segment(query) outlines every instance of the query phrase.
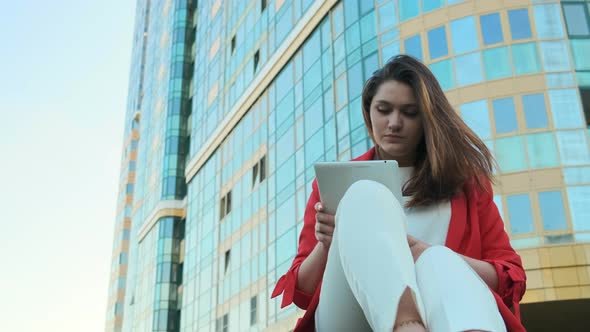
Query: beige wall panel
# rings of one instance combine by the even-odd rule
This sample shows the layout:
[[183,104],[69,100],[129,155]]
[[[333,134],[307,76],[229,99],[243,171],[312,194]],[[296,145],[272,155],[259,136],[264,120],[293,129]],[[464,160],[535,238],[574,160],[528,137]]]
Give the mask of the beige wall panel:
[[576,264],[573,249],[571,246],[560,246],[556,247],[552,247],[548,248],[552,267],[575,266]]
[[557,298],[559,300],[566,300],[577,299],[581,298],[581,288],[577,286],[572,286],[574,287],[563,287],[557,288],[555,289]]
[[579,285],[579,282],[576,267],[568,267],[566,268],[556,268],[552,269],[554,283],[556,287],[571,286],[575,286]]

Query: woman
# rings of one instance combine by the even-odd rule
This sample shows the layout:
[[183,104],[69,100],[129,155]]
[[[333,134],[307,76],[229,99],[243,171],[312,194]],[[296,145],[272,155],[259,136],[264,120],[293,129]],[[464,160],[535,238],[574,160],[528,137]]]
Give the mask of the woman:
[[494,161],[487,147],[454,111],[435,78],[427,67],[412,57],[401,55],[392,59],[365,83],[362,98],[362,109],[366,127],[375,147],[355,160],[397,160],[403,179],[403,208],[385,186],[369,181],[360,181],[351,186],[340,203],[335,216],[323,213],[316,181],[307,205],[298,251],[291,268],[278,282],[272,296],[283,294],[282,307],[294,303],[306,311],[294,331],[372,330],[379,331],[434,331],[499,330],[524,331],[520,318],[518,304],[525,291],[525,275],[520,258],[510,245],[502,220],[494,203],[491,185]]

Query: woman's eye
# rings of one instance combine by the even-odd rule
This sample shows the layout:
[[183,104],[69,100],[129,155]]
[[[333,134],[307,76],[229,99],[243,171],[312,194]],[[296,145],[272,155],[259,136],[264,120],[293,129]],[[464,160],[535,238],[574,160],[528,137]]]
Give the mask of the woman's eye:
[[414,117],[418,115],[418,112],[415,110],[408,110],[404,111],[404,114],[409,117]]

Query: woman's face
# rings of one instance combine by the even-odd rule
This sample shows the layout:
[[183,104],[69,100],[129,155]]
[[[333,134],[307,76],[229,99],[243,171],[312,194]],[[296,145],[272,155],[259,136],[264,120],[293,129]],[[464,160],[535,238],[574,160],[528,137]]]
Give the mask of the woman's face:
[[409,85],[393,80],[389,80],[384,82],[378,87],[377,91],[370,104],[370,117],[372,125],[372,129],[376,143],[384,154],[384,158],[397,160],[399,166],[413,166],[416,158],[416,149],[423,137],[423,127],[422,118],[412,90]]

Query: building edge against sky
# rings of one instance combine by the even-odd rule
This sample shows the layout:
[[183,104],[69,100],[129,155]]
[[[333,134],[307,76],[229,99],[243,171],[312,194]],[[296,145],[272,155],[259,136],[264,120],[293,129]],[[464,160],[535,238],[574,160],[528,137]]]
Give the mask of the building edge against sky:
[[523,309],[529,328],[536,326],[557,306],[572,311],[590,302],[590,169],[588,121],[590,117],[590,1],[488,0],[342,0],[227,0],[137,0],[137,7],[106,323],[106,331],[289,331],[302,311],[292,306],[280,310],[280,299],[269,299],[277,279],[287,270],[295,254],[305,206],[313,176],[313,163],[322,160],[349,160],[371,147],[362,119],[360,100],[363,81],[390,57],[403,52],[422,59],[435,73],[448,97],[467,124],[484,140],[499,162],[494,200],[504,218],[512,242],[523,258],[528,280]]

